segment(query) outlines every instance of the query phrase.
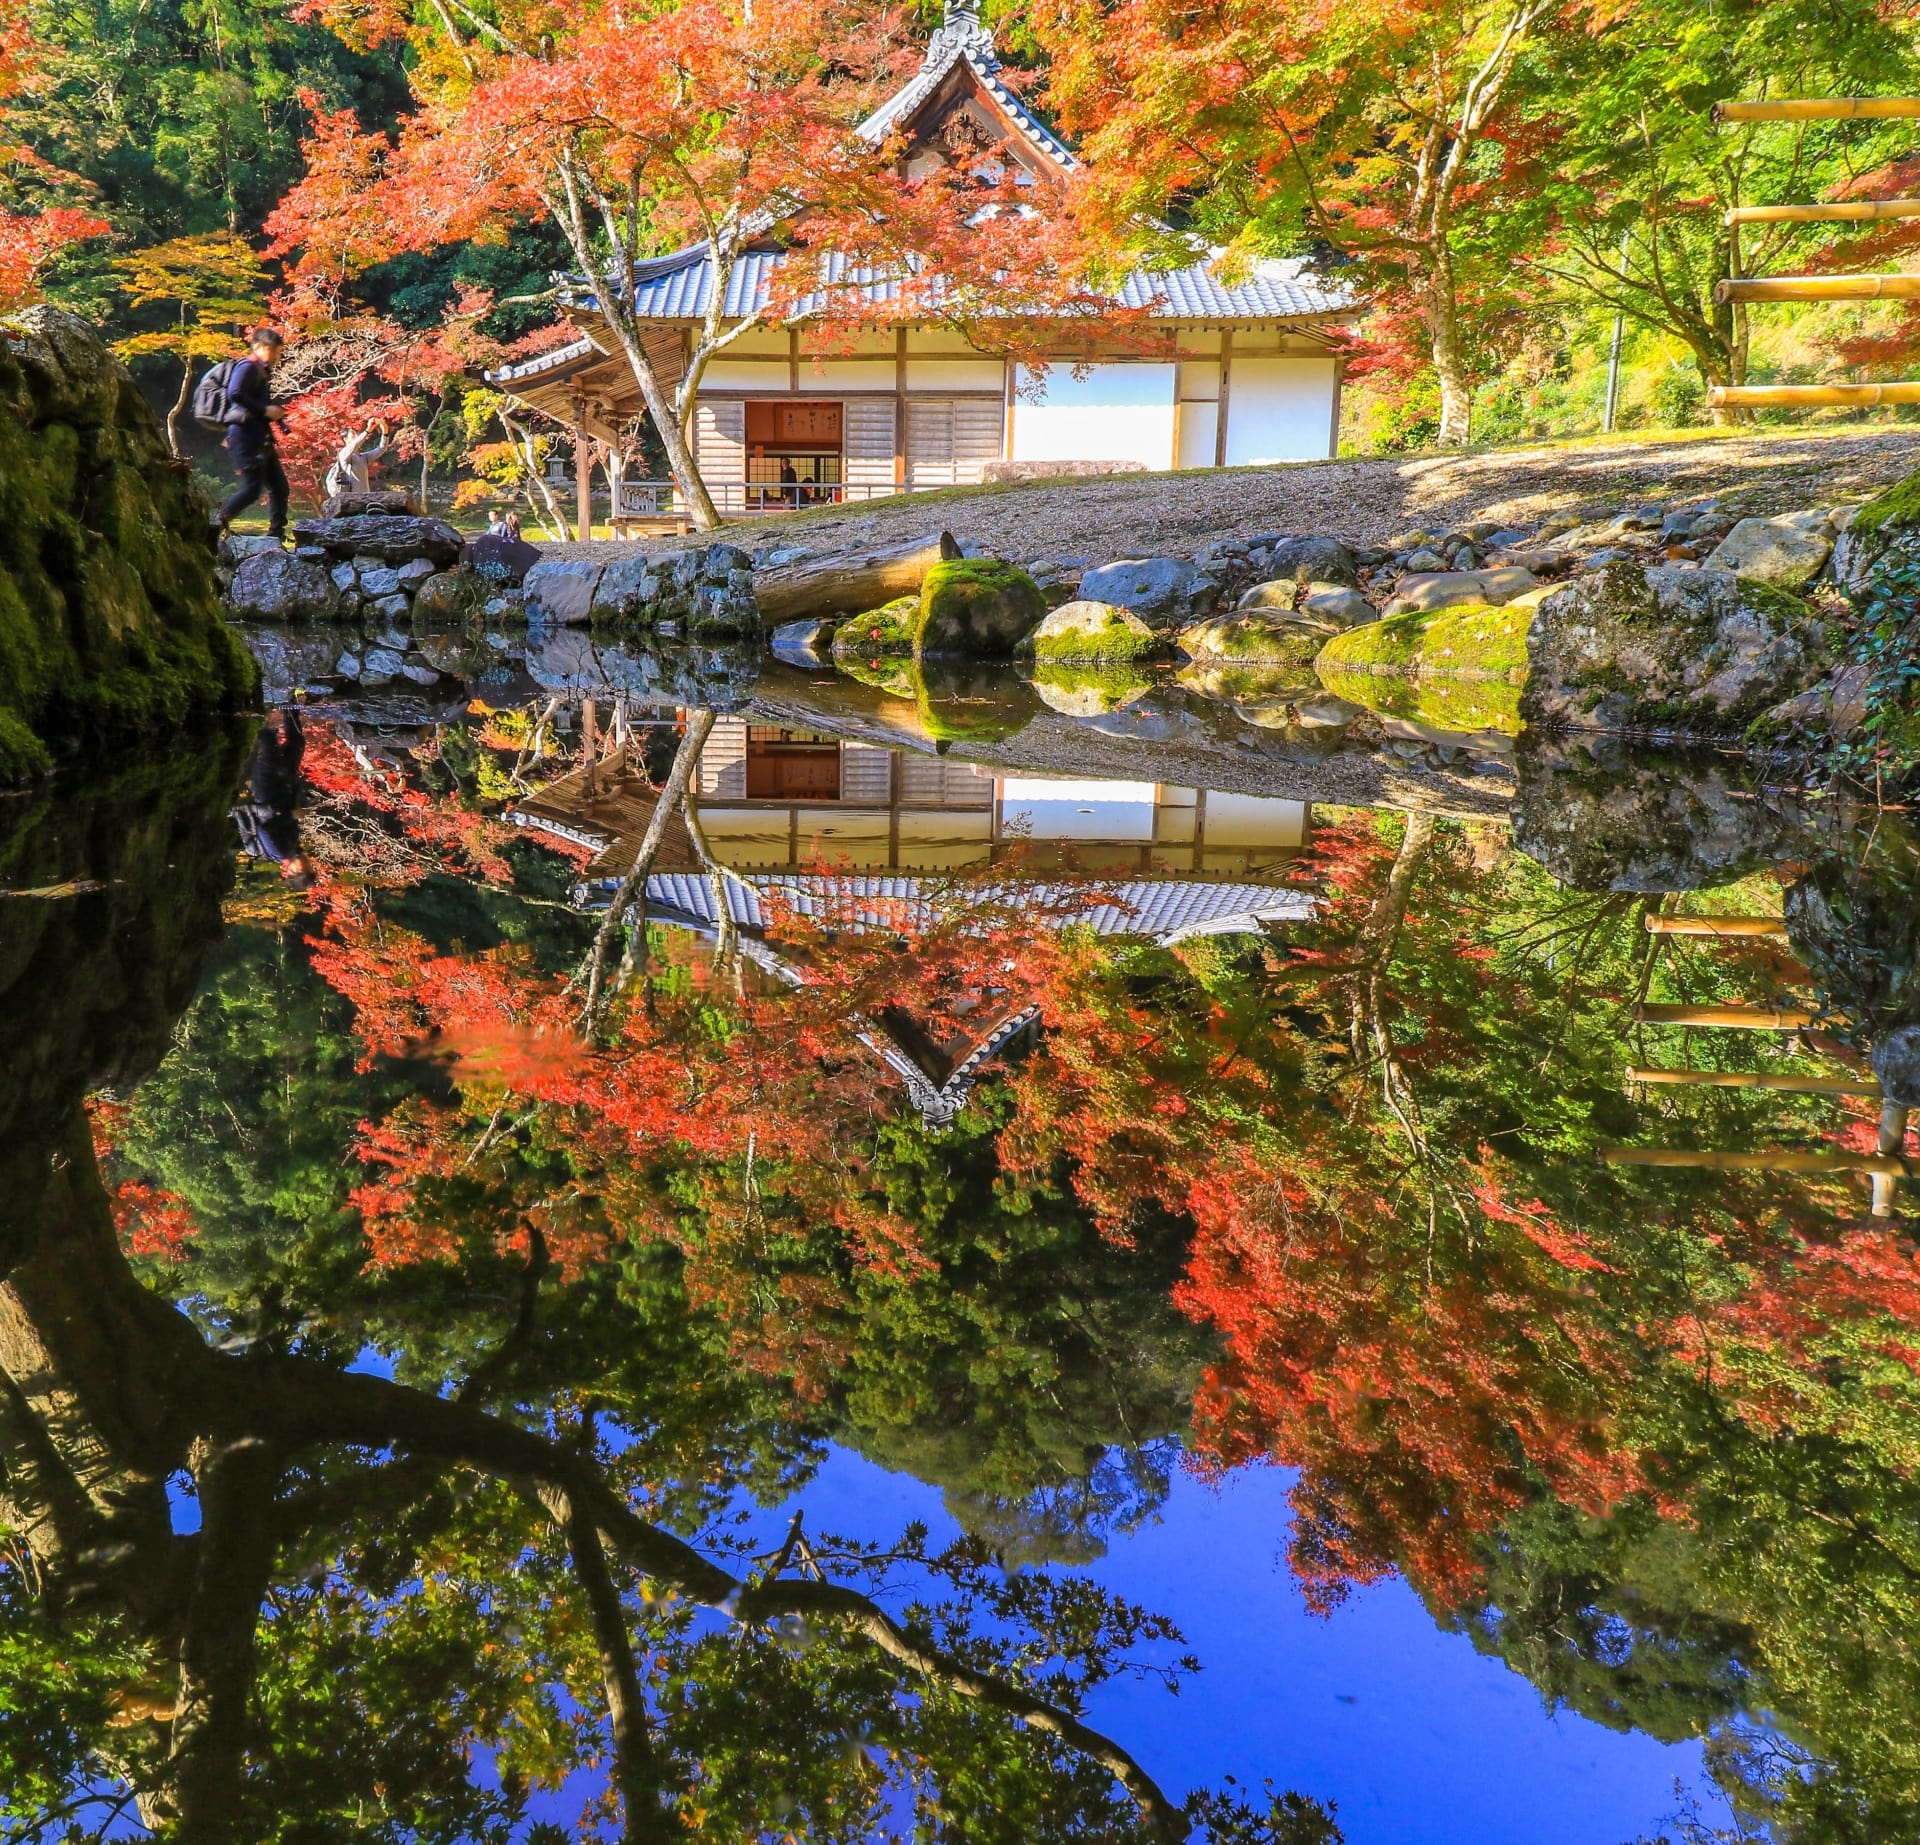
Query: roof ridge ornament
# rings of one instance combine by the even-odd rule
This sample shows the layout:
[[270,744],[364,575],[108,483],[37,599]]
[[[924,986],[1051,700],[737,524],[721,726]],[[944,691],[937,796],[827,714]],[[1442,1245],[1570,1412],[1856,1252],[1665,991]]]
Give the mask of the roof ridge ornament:
[[998,69],[999,63],[992,31],[983,21],[980,14],[981,0],[945,0],[943,23],[931,36],[923,62],[922,71],[931,71],[955,53],[961,54],[977,65],[989,70]]

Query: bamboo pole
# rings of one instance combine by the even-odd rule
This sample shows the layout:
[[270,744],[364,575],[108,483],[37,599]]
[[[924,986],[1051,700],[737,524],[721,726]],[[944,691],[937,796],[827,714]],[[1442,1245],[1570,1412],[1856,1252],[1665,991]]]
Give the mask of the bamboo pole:
[[1737,207],[1726,211],[1723,222],[1730,228],[1743,224],[1775,223],[1875,222],[1920,217],[1920,199],[1889,199],[1891,200]]
[[1634,1014],[1637,1021],[1644,1023],[1761,1030],[1798,1030],[1814,1023],[1816,1015],[1808,1009],[1731,1005],[1642,1004],[1636,1007]]
[[1726,279],[1715,283],[1714,298],[1717,304],[1920,298],[1920,274],[1785,276]]
[[[1883,1156],[1898,1156],[1903,1150],[1907,1133],[1909,1112],[1906,1106],[1894,1100],[1885,1100],[1882,1104],[1878,1135],[1877,1150]],[[1893,1208],[1894,1176],[1877,1172],[1873,1175],[1871,1214],[1876,1217],[1891,1217]]]
[[1745,121],[1764,122],[1822,120],[1875,120],[1920,118],[1920,97],[1866,97],[1862,98],[1817,98],[1762,101],[1722,101],[1713,106],[1713,118],[1716,123]]
[[1645,920],[1646,930],[1656,934],[1715,937],[1784,937],[1787,933],[1784,921],[1777,917],[1753,916],[1700,916],[1649,914]]
[[1877,1083],[1856,1076],[1836,1077],[1650,1067],[1628,1065],[1624,1080],[1629,1084],[1647,1084],[1756,1089],[1776,1093],[1797,1093],[1877,1099],[1881,1093]]
[[1866,384],[1709,387],[1708,403],[1715,407],[1763,408],[1767,407],[1812,408],[1831,406],[1854,407],[1920,403],[1920,381],[1888,384]]
[[1911,1176],[1910,1162],[1896,1155],[1771,1150],[1747,1153],[1701,1150],[1639,1147],[1602,1148],[1599,1155],[1606,1163],[1661,1168],[1770,1171],[1813,1174],[1861,1172],[1894,1178]]

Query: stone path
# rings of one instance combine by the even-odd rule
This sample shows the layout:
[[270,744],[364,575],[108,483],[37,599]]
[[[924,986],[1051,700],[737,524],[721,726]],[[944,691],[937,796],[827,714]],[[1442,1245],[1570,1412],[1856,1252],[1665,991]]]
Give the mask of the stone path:
[[[1021,560],[1192,555],[1218,539],[1261,531],[1331,534],[1355,545],[1377,544],[1414,525],[1440,532],[1476,517],[1527,526],[1564,512],[1588,518],[1651,501],[1685,505],[1713,498],[1742,513],[1768,514],[1865,497],[1920,465],[1920,427],[1858,427],[1669,437],[1658,440],[1604,439],[1455,455],[1360,459],[1270,467],[962,489],[896,497],[855,508],[815,510],[728,527],[728,537],[757,549],[781,540],[817,549],[884,543],[941,526],[995,554]],[[697,537],[542,546],[546,557],[672,549],[702,541]]]

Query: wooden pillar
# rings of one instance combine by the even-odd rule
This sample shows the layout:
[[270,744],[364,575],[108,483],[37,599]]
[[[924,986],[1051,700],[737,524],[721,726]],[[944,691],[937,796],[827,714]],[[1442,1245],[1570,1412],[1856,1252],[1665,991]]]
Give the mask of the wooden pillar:
[[908,330],[903,327],[896,330],[895,339],[894,432],[894,481],[896,488],[904,489],[907,483],[906,412]]
[[1220,367],[1214,466],[1221,467],[1226,465],[1230,400],[1230,379],[1233,333],[1231,327],[1222,329],[1221,340]]
[[576,511],[577,535],[582,541],[592,536],[592,442],[584,428],[577,420],[573,427],[574,455],[576,483]]

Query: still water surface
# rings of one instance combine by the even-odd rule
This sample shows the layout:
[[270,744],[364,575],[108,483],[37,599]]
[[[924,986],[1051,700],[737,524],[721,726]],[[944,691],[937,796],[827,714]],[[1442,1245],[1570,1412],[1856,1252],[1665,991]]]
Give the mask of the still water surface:
[[267,634],[267,726],[0,806],[0,982],[8,1018],[0,1171],[0,1813],[21,1839],[160,1831],[233,1839],[1143,1839],[1419,1841],[1894,1840],[1920,1820],[1916,1390],[1920,1310],[1902,1122],[1876,1095],[1870,1050],[1913,1021],[1914,853],[1904,817],[1809,809],[1718,761],[1665,762],[1383,719],[1303,686],[1036,688],[1011,676],[934,687],[479,635],[443,649],[437,686],[355,687]]

